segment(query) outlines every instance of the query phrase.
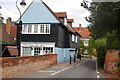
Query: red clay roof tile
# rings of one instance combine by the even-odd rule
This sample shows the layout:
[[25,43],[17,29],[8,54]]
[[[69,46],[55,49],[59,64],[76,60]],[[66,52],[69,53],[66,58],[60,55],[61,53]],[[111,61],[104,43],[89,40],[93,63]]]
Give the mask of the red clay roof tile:
[[54,14],[58,17],[67,17],[67,13],[65,12],[54,12]]
[[7,46],[7,48],[11,56],[18,56],[18,51],[17,46]]
[[78,28],[80,27],[74,27],[74,30],[80,34],[81,36],[81,38],[92,38],[90,35],[90,33],[88,29],[89,28],[82,27]]
[[74,20],[72,19],[67,19],[67,22],[74,22]]

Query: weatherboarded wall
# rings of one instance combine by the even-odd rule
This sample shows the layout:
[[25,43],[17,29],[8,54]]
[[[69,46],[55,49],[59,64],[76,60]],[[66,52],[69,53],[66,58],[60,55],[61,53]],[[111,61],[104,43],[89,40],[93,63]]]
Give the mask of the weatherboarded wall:
[[104,71],[109,73],[116,74],[120,74],[120,72],[117,71],[117,69],[116,62],[120,62],[120,56],[119,58],[120,52],[120,50],[112,49],[114,50],[108,50],[106,54],[106,57],[104,67]]
[[27,74],[29,74],[35,71],[39,71],[41,69],[49,67],[53,65],[57,64],[57,55],[55,54],[51,54],[47,55],[38,55],[34,56],[20,57],[12,57],[0,59],[3,61],[1,61],[2,63],[0,65],[2,65],[2,67],[0,69],[2,68],[3,69],[2,72],[2,77],[5,78],[12,78],[21,76]]

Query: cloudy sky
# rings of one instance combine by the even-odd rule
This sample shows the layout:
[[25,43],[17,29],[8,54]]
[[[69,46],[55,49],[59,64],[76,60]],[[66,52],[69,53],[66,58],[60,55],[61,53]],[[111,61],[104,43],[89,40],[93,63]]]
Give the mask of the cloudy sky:
[[[85,17],[90,15],[90,14],[87,10],[80,6],[80,5],[82,1],[83,0],[41,0],[43,1],[50,7],[53,12],[67,12],[67,16],[68,18],[72,18],[74,19],[74,23],[73,26],[76,27],[80,25],[78,24],[82,24],[82,27],[86,27],[89,23],[85,21]],[[16,4],[16,0],[0,0],[0,4],[2,8],[1,10],[0,8],[0,12],[4,18],[4,20],[9,17],[13,18],[12,19],[12,21],[16,21],[19,17],[19,14],[15,4]],[[25,0],[25,1],[27,4],[24,8],[20,6],[19,7],[22,13],[24,10],[25,10],[32,1],[33,0]],[[19,2],[22,0],[19,0],[18,3],[19,6]]]

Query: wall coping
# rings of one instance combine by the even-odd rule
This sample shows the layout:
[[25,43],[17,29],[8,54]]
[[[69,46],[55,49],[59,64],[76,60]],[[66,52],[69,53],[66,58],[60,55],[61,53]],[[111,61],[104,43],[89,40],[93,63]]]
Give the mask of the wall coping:
[[52,55],[50,56],[54,55],[58,55],[56,54],[47,54],[45,55],[40,55],[28,56],[24,56],[20,57],[22,56],[12,57],[8,57],[0,58],[0,60],[11,59],[20,58],[33,57],[45,56]]

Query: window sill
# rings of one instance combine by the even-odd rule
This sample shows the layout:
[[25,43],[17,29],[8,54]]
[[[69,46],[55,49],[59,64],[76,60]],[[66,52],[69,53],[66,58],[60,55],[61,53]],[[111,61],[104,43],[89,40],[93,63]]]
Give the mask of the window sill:
[[51,34],[49,33],[21,33],[24,34]]

